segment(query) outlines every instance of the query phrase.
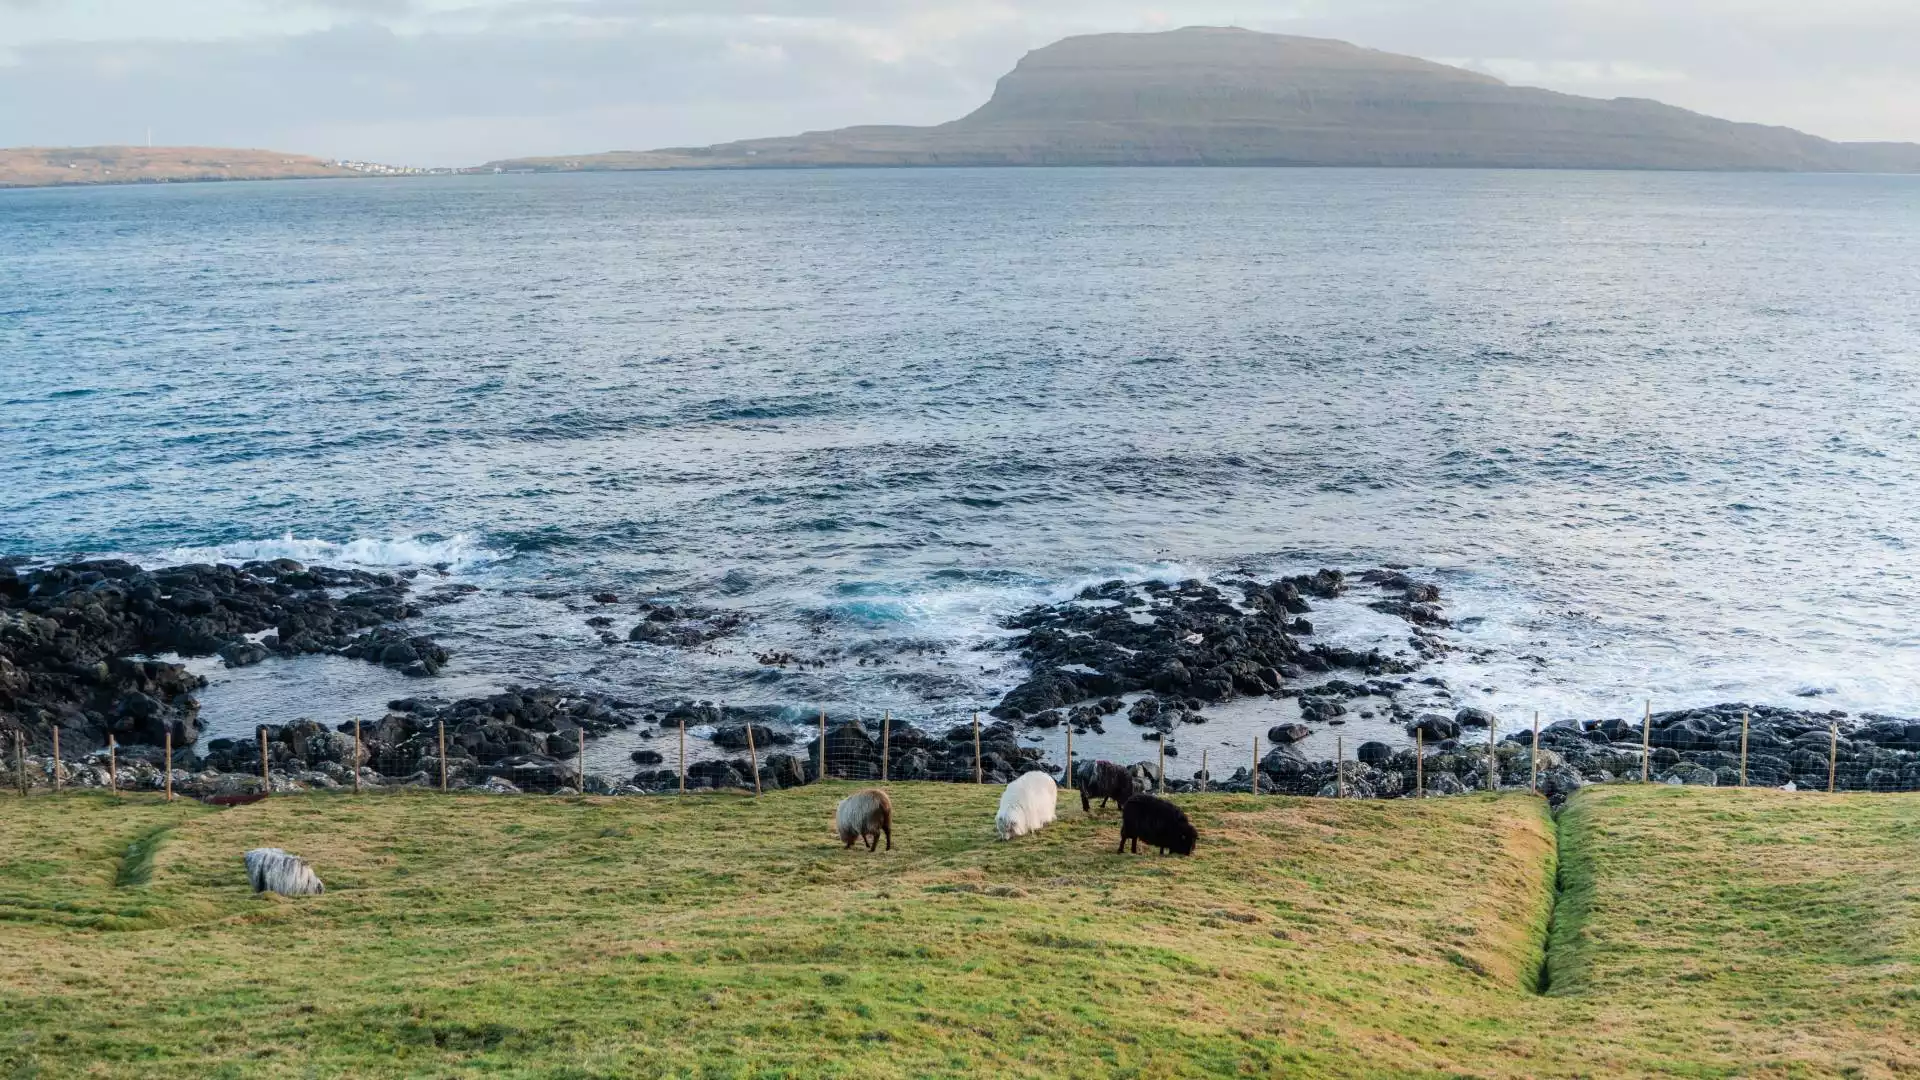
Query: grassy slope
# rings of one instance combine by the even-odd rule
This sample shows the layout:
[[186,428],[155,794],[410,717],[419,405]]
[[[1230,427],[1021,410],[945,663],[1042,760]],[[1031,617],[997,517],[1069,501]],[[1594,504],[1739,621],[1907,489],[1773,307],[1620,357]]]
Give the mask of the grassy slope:
[[[1554,866],[1551,823],[1532,799],[1483,797],[1387,803],[1214,796],[1186,799],[1205,837],[1194,859],[1115,856],[1113,814],[1085,821],[1076,808],[1039,836],[1001,845],[988,828],[998,789],[947,785],[893,785],[900,826],[894,853],[843,852],[827,833],[831,805],[848,786],[768,795],[604,800],[410,796],[284,798],[230,810],[74,795],[0,806],[0,1074],[45,1075],[838,1076],[1008,1075],[1155,1076],[1648,1075],[1888,1075],[1920,1064],[1902,1045],[1916,1033],[1913,846],[1920,800],[1626,789],[1585,795],[1563,822],[1571,839],[1551,996],[1533,994]],[[239,852],[269,842],[311,857],[333,891],[301,901],[254,900],[246,891]],[[118,886],[130,842],[157,836],[149,883]],[[1658,847],[1640,821],[1662,821]]]

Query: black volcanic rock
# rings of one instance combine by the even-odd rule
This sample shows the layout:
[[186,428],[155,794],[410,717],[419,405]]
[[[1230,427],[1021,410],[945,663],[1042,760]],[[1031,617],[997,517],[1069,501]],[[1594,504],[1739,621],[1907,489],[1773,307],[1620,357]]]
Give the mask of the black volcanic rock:
[[86,752],[104,745],[109,734],[125,744],[161,744],[170,731],[177,749],[198,739],[198,705],[192,695],[204,682],[179,664],[136,658],[166,653],[193,656],[220,655],[229,667],[257,663],[268,655],[325,652],[362,657],[424,675],[436,671],[448,655],[428,638],[407,635],[386,625],[420,613],[407,597],[408,582],[392,575],[300,565],[288,559],[232,565],[184,565],[148,571],[122,560],[91,560],[25,571],[0,566],[0,727],[24,730],[33,749],[49,745],[54,727],[61,731],[63,751]]

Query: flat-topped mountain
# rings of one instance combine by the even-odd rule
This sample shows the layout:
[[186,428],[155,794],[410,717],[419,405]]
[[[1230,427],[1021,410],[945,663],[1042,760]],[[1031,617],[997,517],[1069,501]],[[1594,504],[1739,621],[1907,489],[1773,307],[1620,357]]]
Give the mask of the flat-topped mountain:
[[1725,121],[1641,98],[1604,100],[1506,84],[1488,75],[1335,41],[1223,28],[1193,27],[1169,32],[1076,36],[1029,53],[998,84],[989,102],[965,117],[935,127],[867,126],[690,148],[494,162],[496,168],[537,170],[950,165],[1281,165],[1861,171],[1920,171],[1920,145],[1839,143],[1781,127]]
[[0,188],[10,187],[260,179],[285,179],[360,175],[356,172],[313,157],[265,150],[189,147],[98,146],[92,147],[0,149]]

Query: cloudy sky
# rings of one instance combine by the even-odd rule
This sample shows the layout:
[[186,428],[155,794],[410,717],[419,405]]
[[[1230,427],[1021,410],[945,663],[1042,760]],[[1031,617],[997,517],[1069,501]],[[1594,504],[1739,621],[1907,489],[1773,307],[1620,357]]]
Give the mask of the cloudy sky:
[[689,145],[861,123],[935,123],[975,108],[1023,52],[1072,33],[1213,24],[1330,37],[1478,68],[1516,82],[1594,96],[1648,96],[1727,118],[1785,124],[1838,139],[1920,139],[1920,0],[1195,0],[1158,4],[1077,0],[0,0],[0,146],[141,143],[151,127],[155,144],[246,145],[410,164],[467,164],[504,156]]

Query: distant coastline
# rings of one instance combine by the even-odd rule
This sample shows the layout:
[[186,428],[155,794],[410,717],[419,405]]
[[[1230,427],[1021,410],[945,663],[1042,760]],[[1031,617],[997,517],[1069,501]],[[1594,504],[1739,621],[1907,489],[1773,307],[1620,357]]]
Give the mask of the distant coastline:
[[1834,141],[1784,127],[1728,121],[1641,98],[1600,99],[1512,85],[1478,72],[1334,41],[1215,27],[1192,27],[1159,33],[1092,35],[1068,38],[1025,55],[980,108],[959,119],[929,127],[871,125],[694,147],[500,159],[471,167],[423,168],[244,149],[122,146],[0,149],[0,188],[400,175],[841,168],[1034,167],[1324,167],[1637,171],[1920,173],[1920,143]]
[[199,147],[94,146],[90,147],[32,147],[0,149],[0,189],[241,181],[444,174],[473,170],[415,168],[360,161],[340,161],[270,150]]

